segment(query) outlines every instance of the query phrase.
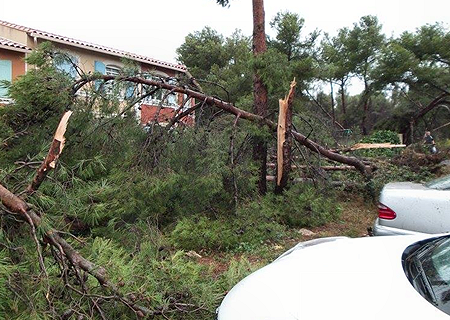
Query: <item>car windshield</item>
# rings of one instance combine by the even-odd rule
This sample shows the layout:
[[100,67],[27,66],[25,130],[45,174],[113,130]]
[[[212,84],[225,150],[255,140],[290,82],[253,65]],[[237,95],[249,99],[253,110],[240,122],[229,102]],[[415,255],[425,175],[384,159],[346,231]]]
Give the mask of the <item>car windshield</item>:
[[422,294],[429,302],[433,304],[445,313],[450,314],[450,238],[446,237],[442,237],[426,243],[421,246],[410,255],[407,259],[409,279],[418,292]]
[[442,190],[446,190],[450,189],[450,175],[449,175],[431,181],[425,184],[426,187],[434,189]]

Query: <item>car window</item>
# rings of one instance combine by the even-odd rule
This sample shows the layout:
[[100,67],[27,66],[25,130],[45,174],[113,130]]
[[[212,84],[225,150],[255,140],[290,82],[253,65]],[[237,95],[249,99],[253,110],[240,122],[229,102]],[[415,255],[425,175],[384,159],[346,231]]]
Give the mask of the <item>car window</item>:
[[450,238],[446,237],[440,237],[422,245],[405,259],[408,266],[407,271],[408,278],[416,290],[431,303],[444,312],[450,315]]
[[449,175],[431,181],[425,184],[426,187],[434,189],[443,190],[449,190],[450,188],[450,175]]

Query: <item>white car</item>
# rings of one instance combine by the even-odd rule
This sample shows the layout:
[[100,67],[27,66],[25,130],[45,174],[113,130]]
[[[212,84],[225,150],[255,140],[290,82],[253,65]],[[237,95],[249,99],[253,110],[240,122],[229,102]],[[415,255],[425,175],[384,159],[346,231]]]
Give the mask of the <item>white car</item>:
[[389,319],[428,320],[449,319],[450,305],[450,236],[435,236],[415,235],[413,236],[370,237],[353,239],[347,238],[324,238],[301,243],[285,253],[272,263],[250,275],[236,285],[226,296],[218,309],[218,320],[329,320],[369,320]]
[[382,189],[379,202],[379,216],[376,220],[373,229],[374,235],[399,235],[424,233],[429,234],[433,234],[450,232],[450,175],[424,184],[408,182],[401,182],[389,183]]

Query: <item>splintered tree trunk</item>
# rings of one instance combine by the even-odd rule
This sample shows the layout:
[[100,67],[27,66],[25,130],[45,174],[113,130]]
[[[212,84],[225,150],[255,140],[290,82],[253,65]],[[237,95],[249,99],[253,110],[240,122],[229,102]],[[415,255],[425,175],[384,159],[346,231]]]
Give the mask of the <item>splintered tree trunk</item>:
[[36,191],[44,180],[47,175],[49,171],[55,168],[56,162],[60,155],[64,147],[65,139],[64,135],[67,127],[68,121],[73,111],[67,111],[61,119],[57,129],[54,136],[52,143],[47,155],[42,164],[38,170],[33,180],[27,188],[26,190],[27,194],[31,194]]
[[296,84],[295,79],[291,82],[290,90],[285,99],[279,99],[279,115],[277,131],[277,183],[275,189],[275,194],[281,194],[287,185],[291,168],[291,159],[292,137],[291,131],[292,125],[292,105],[295,93],[295,88]]
[[[253,0],[253,51],[254,57],[267,51],[265,28],[264,0]],[[259,170],[258,189],[260,194],[265,194],[267,190],[267,181],[266,183],[267,168],[266,164],[267,160],[267,143],[260,138],[256,137],[254,142],[253,153],[253,158],[259,165]],[[260,76],[257,69],[255,71],[253,79],[254,101],[254,113],[265,118],[267,116],[268,104],[268,96],[267,89]]]

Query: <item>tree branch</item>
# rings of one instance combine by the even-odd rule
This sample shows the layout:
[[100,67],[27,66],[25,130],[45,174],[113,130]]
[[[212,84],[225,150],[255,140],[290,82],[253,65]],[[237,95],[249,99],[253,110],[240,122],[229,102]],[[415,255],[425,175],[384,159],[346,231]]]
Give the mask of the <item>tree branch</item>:
[[[240,118],[261,124],[267,126],[271,131],[276,131],[277,125],[265,117],[251,113],[236,107],[232,104],[211,96],[208,96],[200,92],[176,85],[138,77],[117,77],[106,75],[92,75],[77,81],[74,85],[91,82],[97,80],[104,80],[106,81],[115,79],[122,81],[126,81],[154,86],[160,86],[161,88],[188,95],[198,100],[204,101],[207,105],[213,105],[223,110],[236,116],[240,114]],[[322,155],[331,160],[353,166],[368,179],[371,177],[371,173],[367,171],[366,166],[358,159],[354,157],[346,156],[334,153],[315,142],[298,132],[292,131],[294,139],[312,151]]]

